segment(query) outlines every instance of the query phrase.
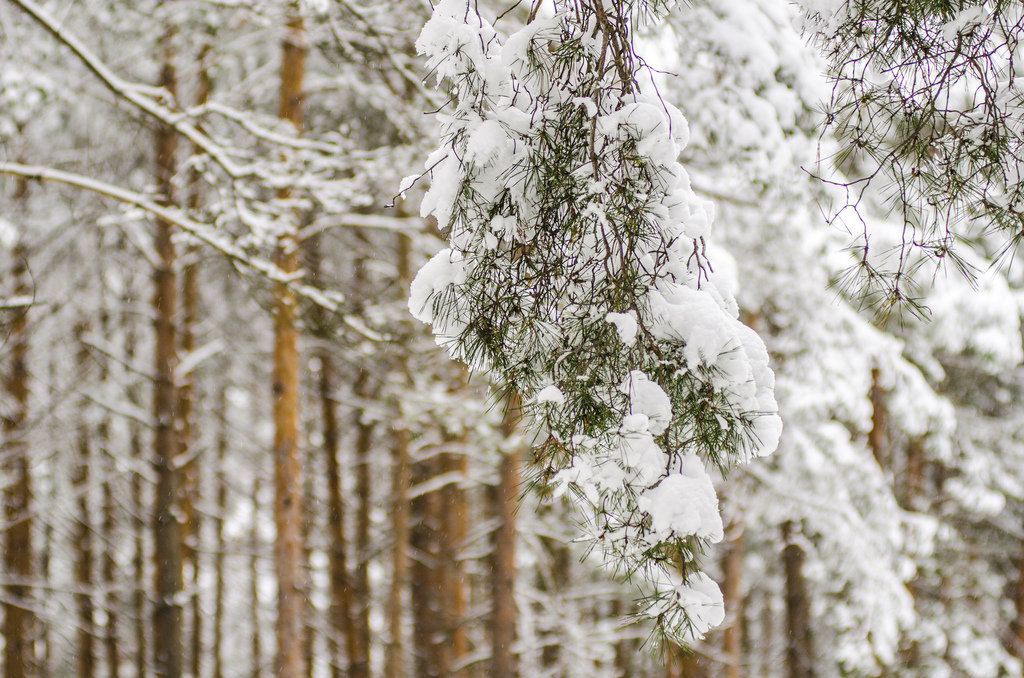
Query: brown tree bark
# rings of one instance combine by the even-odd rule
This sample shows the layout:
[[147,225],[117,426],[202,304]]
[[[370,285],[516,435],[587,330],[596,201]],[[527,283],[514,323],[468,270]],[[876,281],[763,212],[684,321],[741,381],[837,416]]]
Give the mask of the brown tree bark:
[[[133,471],[130,478],[132,547],[132,585],[131,608],[135,634],[134,663],[135,677],[146,678],[148,666],[147,629],[145,610],[148,586],[146,582],[146,548],[145,541],[147,502],[143,495],[143,479],[138,471]],[[126,327],[124,349],[127,363],[132,364],[136,355],[136,329],[133,314],[126,312],[123,316],[123,322]],[[145,463],[142,436],[139,424],[132,420],[129,425],[129,450],[132,458],[137,464]],[[127,398],[133,405],[142,406],[138,387],[133,384],[127,388]],[[131,294],[127,292],[123,300],[126,304]]]
[[[101,476],[101,531],[103,547],[100,568],[100,577],[105,591],[103,602],[106,620],[102,627],[104,651],[108,678],[119,678],[121,665],[119,642],[120,606],[118,591],[118,577],[115,545],[118,539],[115,512],[115,498],[111,483],[117,471],[117,463],[111,446],[109,413],[104,413],[97,426],[96,435],[99,452],[99,464]],[[110,336],[111,327],[107,289],[101,280],[101,291],[100,336]],[[100,362],[99,381],[103,386],[109,381],[110,373],[107,363]],[[102,232],[97,239],[97,251],[102,251],[105,245]]]
[[787,638],[786,661],[789,678],[814,678],[815,674],[812,631],[810,625],[810,603],[803,567],[806,556],[802,548],[793,541],[796,526],[791,520],[782,524],[782,535],[785,546],[783,550],[783,563],[785,578],[786,602],[786,631]]
[[699,654],[685,650],[670,644],[666,649],[665,678],[705,678],[704,662]]
[[[24,678],[34,673],[36,662],[33,641],[35,619],[31,610],[33,597],[28,582],[33,574],[32,525],[30,514],[32,497],[31,471],[25,427],[28,413],[28,376],[27,361],[29,344],[26,308],[15,311],[16,316],[6,321],[7,367],[3,375],[3,386],[10,403],[3,419],[3,469],[7,482],[3,497],[5,519],[8,526],[3,536],[3,570],[13,582],[5,586],[2,633],[4,640],[3,675],[12,678]],[[31,294],[25,248],[19,243],[12,248],[11,291],[15,297]],[[17,203],[23,204],[28,185],[23,179],[18,181],[13,198]]]
[[[274,349],[273,382],[275,434],[274,439],[274,476],[275,490],[274,513],[277,530],[274,547],[274,557],[278,588],[278,605],[276,625],[276,674],[281,678],[301,678],[306,673],[303,640],[305,585],[302,563],[303,552],[302,535],[302,485],[299,454],[299,359],[296,320],[296,297],[290,286],[281,281],[274,284]],[[291,123],[298,132],[302,126],[302,92],[307,50],[307,35],[297,4],[292,2],[282,47],[278,117]],[[287,276],[297,271],[299,248],[297,226],[293,221],[279,237],[275,253],[275,264]],[[278,199],[287,199],[291,191],[283,189],[278,192]]]
[[1015,616],[1010,625],[1011,635],[1010,649],[1013,655],[1019,659],[1024,660],[1024,545],[1022,545],[1021,552],[1018,556],[1017,567],[1017,579],[1015,583],[1014,598]]
[[223,659],[223,633],[225,610],[225,561],[224,516],[227,509],[227,486],[224,467],[226,461],[228,445],[228,424],[227,387],[223,384],[219,391],[217,402],[217,413],[218,425],[216,449],[216,469],[214,475],[216,485],[215,494],[216,513],[213,522],[215,548],[214,563],[214,605],[211,654],[213,663],[212,674],[213,678],[224,678]]
[[[414,555],[411,572],[413,627],[413,643],[415,660],[414,673],[418,678],[436,678],[442,675],[443,657],[439,654],[438,642],[444,635],[444,617],[441,609],[440,594],[444,583],[440,565],[440,493],[436,490],[417,495],[411,502],[411,510],[413,514],[410,539],[411,550]],[[439,458],[435,455],[416,464],[412,471],[415,485],[421,485],[439,474]]]
[[[74,596],[78,613],[76,639],[76,678],[93,678],[95,670],[94,604],[92,599],[93,577],[93,552],[89,494],[91,455],[90,433],[85,412],[85,396],[83,395],[79,414],[80,418],[77,445],[77,455],[71,474],[71,482],[77,505],[77,516],[73,534],[74,568],[74,578],[77,590]],[[75,331],[78,354],[77,362],[80,378],[84,378],[88,360],[88,353],[84,340],[86,324],[76,325]]]
[[[458,452],[444,452],[440,460],[442,473],[452,474],[460,480],[447,483],[441,490],[441,507],[440,564],[444,581],[442,590],[444,598],[441,602],[442,612],[445,616],[445,633],[443,642],[447,649],[445,660],[445,675],[450,675],[454,678],[465,678],[466,671],[455,669],[470,651],[465,620],[467,599],[464,569],[460,557],[461,548],[466,537],[467,523],[466,493],[461,485],[467,470],[467,460],[465,454]],[[466,441],[463,435],[448,443],[462,447]]]
[[[155,224],[154,247],[159,260],[153,272],[154,295],[153,300],[155,335],[153,406],[154,460],[157,482],[153,520],[155,552],[154,641],[154,671],[161,678],[179,678],[183,675],[182,646],[182,606],[180,597],[183,586],[179,485],[180,481],[176,460],[179,449],[176,432],[176,394],[174,374],[177,363],[177,346],[175,326],[177,303],[175,247],[172,238],[173,224],[158,218]],[[159,124],[156,135],[156,186],[166,204],[172,203],[177,139],[175,130]],[[172,43],[173,31],[169,30],[163,37],[163,62],[159,84],[173,97],[176,93],[177,81]]]
[[[519,483],[519,451],[514,449],[502,453],[499,470],[499,484],[492,493],[492,509],[499,520],[494,539],[492,575],[492,612],[490,621],[492,654],[491,678],[513,678],[517,672],[517,663],[513,647],[516,636],[516,611],[514,595],[516,522],[515,514],[518,503]],[[521,415],[521,406],[518,394],[511,394],[508,399],[503,424],[503,433],[507,440],[514,434]]]
[[[39,668],[39,675],[44,676],[52,675],[53,643],[52,630],[49,624],[43,624],[41,631],[42,655],[38,664]],[[42,581],[50,581],[51,573],[51,557],[54,539],[53,534],[53,526],[47,522],[43,531],[43,544],[39,568]]]
[[120,678],[120,655],[118,630],[120,621],[118,613],[120,602],[116,591],[118,580],[113,544],[117,544],[117,538],[114,511],[115,502],[109,478],[114,471],[111,463],[106,471],[102,487],[103,515],[102,528],[103,538],[107,545],[103,552],[102,565],[102,580],[107,591],[105,598],[105,609],[107,620],[104,626],[104,644],[108,678]]
[[393,454],[392,521],[391,529],[394,541],[392,556],[392,577],[388,600],[388,612],[389,632],[385,658],[384,678],[401,678],[404,674],[404,648],[402,628],[403,612],[403,595],[408,577],[408,554],[410,507],[408,496],[410,481],[409,432],[399,413],[398,422],[393,431]]
[[[372,505],[370,467],[370,453],[373,437],[374,424],[365,419],[365,411],[358,407],[355,412],[356,439],[355,443],[356,491],[358,502],[356,520],[356,555],[353,612],[355,616],[355,642],[350,660],[350,673],[353,678],[370,678],[370,608],[369,559],[370,545],[369,540],[370,512]],[[370,375],[366,370],[360,369],[354,388],[355,395],[361,401],[371,397],[369,383]],[[357,280],[362,269],[361,262],[357,267]]]
[[871,384],[869,396],[872,407],[872,427],[868,435],[869,447],[878,464],[883,470],[888,468],[890,454],[888,437],[887,433],[888,417],[886,406],[886,394],[880,383],[880,370],[874,366],[871,371]]
[[[332,678],[340,678],[343,674],[338,637],[344,635],[346,662],[357,655],[355,626],[352,616],[353,589],[348,568],[344,502],[341,487],[341,471],[338,457],[340,433],[335,399],[336,377],[333,357],[326,346],[318,346],[316,355],[319,366],[317,378],[317,392],[320,403],[321,427],[323,442],[322,452],[324,464],[327,496],[327,524],[330,583],[330,602],[328,611],[329,631],[327,638],[328,654],[331,664]],[[315,305],[311,314],[312,333],[322,342],[326,342],[331,334],[324,309]],[[313,236],[306,243],[310,276],[315,280],[319,278],[321,257],[319,236]]]
[[[181,471],[182,482],[183,530],[183,566],[188,571],[192,592],[189,602],[190,614],[189,663],[192,676],[199,677],[203,653],[202,641],[203,633],[199,575],[200,571],[199,552],[201,533],[200,517],[195,507],[200,491],[200,462],[195,445],[195,383],[194,370],[190,370],[182,377],[179,387],[178,410],[180,458],[184,460]],[[199,269],[197,261],[198,249],[191,244],[186,251],[182,274],[182,309],[180,327],[181,354],[187,356],[195,350],[195,326],[198,320],[199,302]],[[199,73],[195,105],[201,106],[208,102],[211,85],[208,63],[209,44],[203,44],[198,57]],[[201,202],[200,178],[197,171],[193,169],[190,178],[188,206],[192,212],[199,209]],[[193,145],[193,153],[200,154],[202,150]]]
[[[614,664],[617,678],[630,678],[632,667],[632,655],[634,647],[633,641],[626,639],[618,639],[615,644]],[[624,615],[626,606],[623,604],[622,600],[617,598],[613,602],[612,613],[616,618],[620,618]]]
[[727,528],[727,536],[729,540],[724,558],[723,569],[724,573],[723,592],[726,614],[726,620],[723,632],[723,650],[728,662],[725,668],[724,678],[741,678],[743,662],[743,615],[744,600],[742,584],[743,564],[745,551],[744,538],[744,528],[742,517],[737,517]]
[[251,655],[251,678],[261,678],[263,662],[262,637],[260,619],[259,572],[258,564],[261,547],[259,535],[259,506],[260,480],[257,475],[253,480],[252,494],[253,502],[253,520],[250,526],[249,539],[249,567],[250,571],[249,610],[251,633],[250,651]]
[[917,511],[924,488],[924,439],[919,436],[910,439],[907,446],[903,496],[903,502],[904,508]]

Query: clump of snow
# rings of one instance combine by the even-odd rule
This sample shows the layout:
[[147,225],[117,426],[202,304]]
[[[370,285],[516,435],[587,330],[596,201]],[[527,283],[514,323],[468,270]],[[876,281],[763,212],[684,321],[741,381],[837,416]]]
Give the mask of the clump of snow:
[[672,419],[672,408],[670,399],[664,390],[655,382],[651,381],[645,373],[639,370],[633,370],[620,388],[629,398],[629,410],[631,414],[642,414],[648,418],[650,432],[654,435],[659,435],[667,429]]
[[619,339],[627,346],[632,346],[635,344],[638,330],[636,315],[634,311],[630,311],[626,313],[609,312],[605,317],[606,321],[614,325]]
[[538,404],[546,404],[562,405],[565,401],[564,395],[558,387],[552,384],[547,386],[537,393],[535,400]]
[[683,459],[681,472],[667,476],[655,487],[644,492],[637,501],[642,510],[651,516],[655,531],[661,538],[696,536],[716,543],[723,538],[723,524],[718,508],[717,496],[710,478],[699,459],[692,454]]

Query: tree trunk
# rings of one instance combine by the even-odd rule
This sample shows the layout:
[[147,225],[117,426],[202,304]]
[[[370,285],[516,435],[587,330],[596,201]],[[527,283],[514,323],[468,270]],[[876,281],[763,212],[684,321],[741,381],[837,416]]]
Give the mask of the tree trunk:
[[[135,633],[134,664],[136,678],[147,678],[148,661],[145,613],[147,585],[145,568],[146,560],[145,536],[146,524],[145,515],[148,504],[143,495],[143,476],[137,471],[133,471],[130,477],[132,545],[132,588],[131,607]],[[143,443],[139,423],[130,420],[129,425],[129,449],[132,459],[139,464],[144,463]],[[129,313],[125,313],[122,320],[126,326],[125,341],[126,363],[133,364],[136,353],[136,339],[134,317]],[[137,406],[142,406],[138,388],[134,384],[127,388],[127,396],[130,403]],[[125,304],[130,297],[126,291]]]
[[[76,640],[76,678],[93,678],[95,671],[93,582],[92,578],[93,564],[92,529],[90,522],[89,492],[91,453],[90,433],[85,412],[85,396],[81,395],[82,402],[79,411],[78,450],[71,477],[72,488],[77,501],[77,518],[73,536],[73,550],[75,554],[74,577],[76,588],[75,599],[78,614]],[[88,357],[84,339],[86,328],[85,324],[79,324],[75,331],[78,348],[78,361],[79,378],[84,380]]]
[[392,494],[392,524],[391,529],[394,541],[392,557],[392,578],[388,601],[389,632],[385,660],[385,678],[401,678],[404,674],[404,647],[402,630],[403,608],[402,599],[407,580],[410,507],[408,495],[410,481],[409,432],[400,412],[393,433],[394,472]]
[[705,678],[704,663],[697,653],[685,650],[670,644],[666,649],[665,678]]
[[[136,678],[146,678],[148,665],[145,606],[148,588],[145,573],[146,554],[145,541],[147,502],[143,495],[143,476],[137,471],[133,470],[130,476],[130,489],[132,557],[131,615],[134,626],[134,668]],[[124,354],[127,364],[133,364],[136,354],[136,329],[133,314],[124,311],[122,321],[125,326]],[[133,420],[128,422],[129,452],[133,461],[138,464],[145,464],[142,436],[139,424]],[[133,384],[126,389],[127,400],[132,404],[141,408],[142,400],[137,386]],[[130,289],[126,289],[122,304],[127,305],[132,297]]]
[[345,513],[341,487],[341,475],[338,457],[339,447],[339,430],[334,396],[335,380],[333,359],[328,350],[322,349],[317,352],[320,363],[318,387],[322,418],[323,448],[326,475],[328,512],[327,527],[329,550],[330,585],[330,605],[329,610],[330,632],[328,636],[329,654],[332,664],[332,678],[341,678],[342,672],[337,639],[338,634],[344,634],[347,660],[356,656],[356,636],[352,619],[352,603],[353,595],[346,555]]
[[[281,281],[274,284],[274,321],[275,325],[273,379],[274,411],[274,474],[275,490],[274,513],[277,530],[274,549],[274,557],[278,587],[278,606],[276,626],[277,653],[275,662],[278,678],[301,678],[306,673],[302,642],[305,598],[305,584],[302,567],[302,485],[298,445],[299,389],[299,362],[296,322],[296,297],[290,286]],[[282,48],[278,117],[291,123],[298,133],[302,125],[302,91],[307,49],[307,34],[296,3],[292,3]],[[297,228],[294,219],[279,237],[275,253],[275,263],[282,273],[289,275],[297,272],[299,247]],[[278,199],[285,200],[291,195],[288,189],[280,189]]]
[[740,515],[729,526],[727,533],[729,539],[723,565],[724,576],[723,595],[726,613],[726,620],[723,632],[723,650],[728,662],[724,674],[725,678],[741,678],[743,661],[743,613],[744,601],[742,585],[742,579],[744,555],[744,524]]
[[[514,594],[515,570],[515,547],[516,531],[515,512],[518,504],[519,482],[519,461],[517,448],[502,453],[499,470],[499,484],[492,494],[493,510],[499,521],[494,540],[492,579],[492,614],[491,618],[492,678],[513,678],[517,673],[516,660],[513,648],[516,636],[516,612]],[[521,407],[518,394],[511,394],[508,400],[503,425],[503,433],[507,440],[514,435],[521,413]]]
[[787,643],[786,660],[789,678],[815,678],[814,657],[810,621],[810,603],[805,579],[803,575],[803,565],[806,557],[802,548],[793,541],[794,522],[788,521],[782,524],[782,534],[785,545],[783,551],[786,597],[786,637]]
[[249,606],[250,624],[252,629],[250,646],[251,654],[251,678],[261,678],[263,662],[262,639],[260,620],[259,576],[259,555],[261,548],[259,536],[259,503],[260,481],[257,475],[253,480],[252,496],[253,500],[253,518],[250,528],[248,548],[250,554],[249,561],[250,575]]
[[[419,494],[412,502],[411,508],[414,515],[410,540],[410,545],[415,557],[412,566],[412,608],[414,624],[413,640],[415,659],[414,675],[418,678],[436,678],[441,675],[440,658],[438,654],[438,640],[443,637],[444,614],[440,608],[439,595],[443,582],[440,578],[439,553],[440,506],[440,494],[437,490]],[[414,469],[414,485],[422,485],[438,475],[439,458],[435,455],[417,463]]]
[[869,446],[879,466],[884,470],[888,469],[889,458],[888,439],[886,427],[888,419],[886,405],[886,394],[880,383],[880,370],[874,366],[871,370],[871,385],[869,395],[872,408],[872,427],[868,436]]
[[[31,611],[32,597],[29,581],[33,573],[32,522],[30,515],[32,498],[31,475],[25,426],[27,419],[29,395],[27,361],[28,347],[27,308],[15,311],[16,316],[5,325],[9,369],[3,376],[3,384],[9,401],[3,420],[3,468],[7,483],[4,493],[4,516],[8,525],[3,542],[3,571],[13,582],[5,587],[2,634],[4,639],[3,674],[9,678],[24,678],[33,673],[36,663],[33,642],[35,619]],[[30,294],[25,248],[19,243],[12,250],[12,292],[15,297]],[[18,180],[14,197],[19,204],[23,203],[27,189],[25,180]]]
[[[369,581],[369,531],[370,513],[372,502],[370,472],[370,453],[374,424],[365,420],[365,411],[359,407],[355,413],[357,433],[355,455],[358,505],[356,519],[355,599],[353,607],[356,619],[354,654],[350,657],[350,671],[352,678],[369,678],[370,674],[370,599],[371,593]],[[360,369],[354,388],[355,396],[361,401],[370,397],[369,381],[370,375],[366,370]],[[362,267],[358,264],[357,273]]]
[[922,437],[918,436],[909,440],[906,453],[906,463],[904,484],[903,501],[904,508],[911,510],[918,510],[924,487],[924,442]]
[[[465,454],[461,452],[446,452],[441,455],[441,472],[458,476],[458,481],[450,481],[441,490],[441,504],[442,532],[440,542],[440,562],[444,579],[442,609],[445,616],[445,638],[442,642],[447,646],[445,673],[457,678],[464,678],[466,671],[454,671],[450,668],[458,666],[468,653],[469,647],[464,618],[466,614],[466,601],[465,578],[460,553],[466,534],[467,509],[465,492],[462,486],[467,470],[467,460]],[[466,443],[463,435],[450,443],[461,447]]]
[[[153,272],[154,293],[155,355],[153,400],[154,460],[157,482],[153,520],[155,551],[156,588],[154,600],[154,669],[159,678],[180,678],[183,673],[182,648],[182,603],[180,598],[183,587],[181,525],[180,521],[179,480],[176,459],[179,449],[176,433],[176,398],[174,376],[177,360],[175,320],[177,298],[175,264],[175,248],[172,238],[172,223],[158,218],[155,225],[154,248],[159,260]],[[156,186],[166,205],[173,202],[172,178],[175,172],[176,131],[164,125],[158,125],[156,137]],[[176,93],[176,77],[172,42],[173,32],[169,30],[163,39],[163,64],[159,84],[174,97]]]
[[[104,604],[106,622],[103,626],[103,638],[108,678],[120,678],[120,659],[118,637],[119,618],[118,614],[120,603],[117,593],[118,576],[116,558],[117,529],[115,517],[115,500],[111,482],[117,466],[110,442],[110,416],[105,412],[97,427],[97,440],[100,453],[100,459],[102,515],[101,532],[104,545],[101,563],[101,580],[105,589]],[[100,329],[102,336],[110,336],[110,325],[104,288],[101,292],[101,314]],[[105,361],[100,369],[100,385],[105,386],[110,377]],[[102,235],[98,244],[98,249],[103,249]]]
[[223,663],[223,631],[225,607],[225,561],[224,518],[227,507],[227,485],[224,468],[227,456],[228,440],[227,386],[222,385],[219,392],[217,404],[218,425],[215,480],[216,512],[213,522],[215,547],[214,566],[215,587],[214,600],[212,657],[213,667],[212,674],[213,678],[224,678]]
[[[190,668],[192,676],[199,678],[203,651],[202,642],[202,613],[199,580],[200,565],[199,554],[201,523],[195,505],[200,495],[200,470],[198,452],[195,448],[195,388],[194,369],[182,376],[179,392],[179,443],[182,466],[183,541],[183,563],[190,574],[191,595],[189,600],[191,625],[189,646]],[[195,350],[194,329],[198,319],[199,299],[197,248],[191,244],[186,252],[182,275],[181,354],[187,356]],[[211,86],[208,65],[209,44],[203,44],[198,58],[199,74],[195,105],[202,106],[207,103]],[[190,211],[196,212],[201,204],[200,176],[194,169],[190,177],[188,204]],[[194,146],[193,153],[199,155],[202,150]]]
[[[42,656],[39,665],[39,676],[52,676],[53,642],[51,625],[45,622],[42,626],[41,640],[42,644]],[[52,524],[46,523],[43,532],[43,548],[40,561],[40,574],[42,581],[47,582],[51,581],[51,557],[54,541]]]

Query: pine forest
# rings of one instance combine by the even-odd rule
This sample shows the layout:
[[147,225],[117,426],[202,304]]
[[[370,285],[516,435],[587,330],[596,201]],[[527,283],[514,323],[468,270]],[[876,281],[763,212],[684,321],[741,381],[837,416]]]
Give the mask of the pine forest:
[[1024,252],[1024,2],[1008,0],[0,0],[0,676],[30,678],[1024,678]]

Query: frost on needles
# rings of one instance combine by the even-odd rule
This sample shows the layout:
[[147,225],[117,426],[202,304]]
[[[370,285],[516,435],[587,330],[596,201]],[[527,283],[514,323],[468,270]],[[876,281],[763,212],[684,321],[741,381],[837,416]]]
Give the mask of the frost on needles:
[[450,243],[421,269],[411,286],[410,309],[454,356],[520,394],[538,434],[531,464],[536,484],[574,499],[585,535],[606,566],[637,583],[643,610],[668,639],[685,644],[723,621],[724,607],[718,586],[699,569],[698,553],[724,535],[710,471],[774,451],[781,431],[766,350],[758,335],[738,321],[736,304],[727,287],[717,285],[707,242],[714,214],[713,205],[696,197],[678,157],[689,132],[681,113],[640,84],[632,34],[642,12],[646,21],[668,8],[661,2],[555,2],[552,16],[534,16],[509,35],[501,35],[464,0],[442,0],[416,43],[451,102],[440,112],[441,144],[425,163],[433,181],[420,210],[435,217]]

